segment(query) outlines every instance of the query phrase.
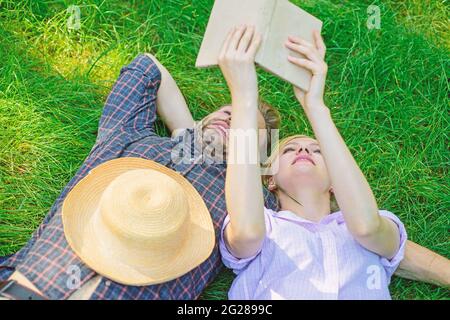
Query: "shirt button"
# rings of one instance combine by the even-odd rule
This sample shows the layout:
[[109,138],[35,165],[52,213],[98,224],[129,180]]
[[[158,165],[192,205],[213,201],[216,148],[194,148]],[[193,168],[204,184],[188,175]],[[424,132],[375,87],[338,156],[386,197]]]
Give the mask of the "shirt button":
[[109,287],[111,283],[110,279],[109,281],[108,279],[105,283],[106,286]]

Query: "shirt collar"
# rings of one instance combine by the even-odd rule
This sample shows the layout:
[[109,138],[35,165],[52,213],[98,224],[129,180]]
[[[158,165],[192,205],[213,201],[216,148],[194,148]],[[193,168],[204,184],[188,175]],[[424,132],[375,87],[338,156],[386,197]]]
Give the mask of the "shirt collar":
[[275,217],[281,218],[295,222],[298,222],[303,224],[314,225],[326,225],[333,222],[334,221],[339,224],[344,222],[344,219],[341,211],[337,211],[330,214],[322,218],[319,222],[315,222],[304,218],[299,216],[291,211],[287,210],[281,210],[283,211],[273,212],[275,213]]

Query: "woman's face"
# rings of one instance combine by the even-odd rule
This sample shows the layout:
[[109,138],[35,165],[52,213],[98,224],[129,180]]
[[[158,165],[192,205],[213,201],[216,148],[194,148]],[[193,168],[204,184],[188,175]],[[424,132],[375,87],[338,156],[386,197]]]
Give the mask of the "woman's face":
[[274,183],[286,190],[294,190],[300,187],[310,188],[325,192],[329,192],[331,180],[330,181],[326,165],[322,156],[318,142],[312,138],[300,137],[290,141],[279,150],[279,154],[272,164],[273,173],[269,186]]

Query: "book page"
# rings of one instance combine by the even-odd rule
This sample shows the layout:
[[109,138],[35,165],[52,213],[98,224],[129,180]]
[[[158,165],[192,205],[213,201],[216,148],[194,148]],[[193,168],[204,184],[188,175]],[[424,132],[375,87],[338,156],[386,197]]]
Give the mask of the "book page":
[[251,24],[255,25],[256,32],[260,32],[263,36],[262,43],[257,55],[259,55],[267,33],[271,17],[277,0],[216,0],[211,13],[206,30],[196,62],[195,67],[206,67],[219,64],[217,60],[224,41],[232,27],[242,24]]
[[321,31],[322,25],[321,21],[295,5],[285,0],[278,0],[275,8],[264,45],[261,55],[257,57],[256,62],[264,69],[272,73],[304,90],[308,90],[311,77],[311,73],[307,70],[294,65],[286,59],[289,54],[298,58],[303,56],[289,49],[284,45],[289,35],[298,36],[314,44],[312,30],[315,29]]

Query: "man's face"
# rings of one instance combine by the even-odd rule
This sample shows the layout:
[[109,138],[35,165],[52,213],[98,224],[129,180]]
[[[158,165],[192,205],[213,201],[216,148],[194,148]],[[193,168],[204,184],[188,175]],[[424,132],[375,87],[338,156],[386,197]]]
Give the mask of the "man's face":
[[[216,150],[221,150],[223,154],[219,155],[213,154],[213,156],[222,156],[226,158],[228,143],[232,106],[230,105],[225,105],[216,111],[208,115],[197,124],[197,128],[203,134],[202,138],[203,142],[203,149],[206,147]],[[261,113],[259,111],[258,114],[258,135],[260,148],[266,145],[267,138],[265,121]]]

